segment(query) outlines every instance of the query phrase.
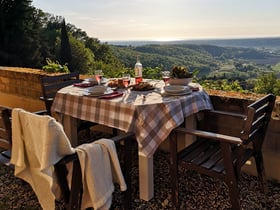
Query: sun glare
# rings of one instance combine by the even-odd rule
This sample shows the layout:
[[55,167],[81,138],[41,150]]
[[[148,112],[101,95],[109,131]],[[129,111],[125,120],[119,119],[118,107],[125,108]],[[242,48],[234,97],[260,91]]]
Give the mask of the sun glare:
[[165,42],[175,41],[182,40],[182,39],[175,38],[171,38],[162,37],[154,39],[154,41]]

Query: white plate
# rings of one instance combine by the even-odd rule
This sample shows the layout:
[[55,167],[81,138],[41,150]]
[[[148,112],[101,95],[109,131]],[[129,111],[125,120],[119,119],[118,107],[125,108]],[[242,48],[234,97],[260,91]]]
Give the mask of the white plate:
[[97,97],[103,95],[110,94],[114,92],[113,90],[108,90],[103,93],[96,93],[84,92],[84,94],[82,95],[88,96]]
[[187,89],[187,90],[180,92],[173,93],[169,92],[164,92],[165,95],[174,96],[180,96],[190,94],[192,93],[192,90],[191,89]]
[[178,85],[172,85],[168,86],[165,86],[164,88],[165,92],[170,93],[181,93],[187,91],[185,90],[189,90],[189,87],[188,86]]
[[100,95],[112,93],[113,91],[110,87],[100,86],[92,86],[94,87],[86,88],[84,91],[84,95],[95,96],[100,96]]

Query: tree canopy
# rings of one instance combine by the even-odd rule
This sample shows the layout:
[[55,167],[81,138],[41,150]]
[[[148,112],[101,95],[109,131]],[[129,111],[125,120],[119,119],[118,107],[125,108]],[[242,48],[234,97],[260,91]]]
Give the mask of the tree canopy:
[[102,43],[96,38],[91,38],[83,31],[70,24],[66,24],[65,18],[59,16],[55,16],[44,12],[36,8],[31,5],[32,0],[0,0],[0,63],[4,66],[16,66],[36,68],[41,68],[50,60],[56,63],[67,64],[70,71],[78,71],[82,73],[86,73],[92,71],[96,66],[100,65],[104,66],[105,73],[108,66],[115,69],[124,68],[122,64],[113,54],[110,48],[106,43]]

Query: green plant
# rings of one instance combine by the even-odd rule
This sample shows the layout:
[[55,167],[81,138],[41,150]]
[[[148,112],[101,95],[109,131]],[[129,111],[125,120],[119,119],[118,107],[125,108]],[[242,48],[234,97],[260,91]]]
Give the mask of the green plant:
[[190,78],[194,75],[190,72],[189,73],[189,69],[187,67],[183,66],[174,66],[171,72],[171,77],[174,78]]
[[69,73],[69,70],[66,64],[62,66],[63,65],[60,65],[58,61],[55,62],[48,58],[46,59],[47,65],[46,65],[42,67],[43,71],[45,71],[49,73]]
[[280,95],[280,81],[277,77],[275,73],[267,73],[269,74],[264,74],[257,78],[254,89],[254,92],[263,94],[272,93],[276,95]]

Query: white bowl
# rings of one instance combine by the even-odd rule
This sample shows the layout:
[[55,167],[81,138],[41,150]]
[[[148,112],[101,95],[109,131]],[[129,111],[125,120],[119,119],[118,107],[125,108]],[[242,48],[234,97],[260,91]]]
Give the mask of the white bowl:
[[191,81],[192,83],[192,79],[194,78],[170,78],[169,83],[171,85],[188,85]]

